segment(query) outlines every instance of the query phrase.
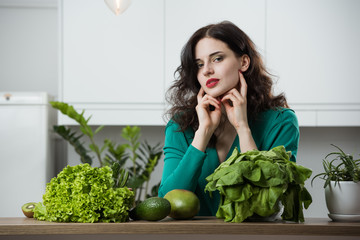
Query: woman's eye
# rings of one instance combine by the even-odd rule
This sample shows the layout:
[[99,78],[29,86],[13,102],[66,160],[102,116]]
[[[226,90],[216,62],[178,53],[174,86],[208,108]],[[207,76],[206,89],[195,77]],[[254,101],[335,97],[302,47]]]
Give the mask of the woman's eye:
[[204,64],[202,63],[197,63],[197,67],[199,68],[203,67]]
[[223,60],[223,57],[219,56],[215,57],[213,61],[215,62],[219,62]]

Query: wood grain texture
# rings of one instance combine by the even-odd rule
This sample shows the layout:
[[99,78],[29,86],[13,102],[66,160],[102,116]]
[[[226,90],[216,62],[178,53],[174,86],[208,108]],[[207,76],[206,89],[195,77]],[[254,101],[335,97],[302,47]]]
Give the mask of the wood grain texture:
[[132,221],[124,223],[59,223],[40,221],[34,219],[24,218],[0,218],[0,235],[37,235],[90,234],[212,234],[259,235],[292,235],[315,236],[327,235],[338,236],[360,236],[360,222],[355,222],[351,223],[347,222],[333,222],[329,219],[324,219],[314,218],[306,219],[305,223],[298,223],[278,221],[276,222],[257,222],[227,223],[213,217],[197,217],[191,220],[181,221],[168,218],[158,222],[140,221]]

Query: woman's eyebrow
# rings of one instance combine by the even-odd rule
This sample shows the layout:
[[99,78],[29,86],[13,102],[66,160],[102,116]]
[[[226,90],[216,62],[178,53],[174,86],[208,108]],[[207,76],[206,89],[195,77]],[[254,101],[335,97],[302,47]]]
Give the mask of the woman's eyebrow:
[[[221,51],[217,51],[215,52],[214,52],[210,54],[209,53],[209,57],[211,57],[220,53],[224,53]],[[200,61],[200,59],[195,59],[195,61]]]

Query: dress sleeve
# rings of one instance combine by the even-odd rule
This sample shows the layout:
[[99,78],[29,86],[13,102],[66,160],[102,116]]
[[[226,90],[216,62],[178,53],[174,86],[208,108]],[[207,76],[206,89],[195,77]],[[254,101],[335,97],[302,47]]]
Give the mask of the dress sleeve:
[[161,198],[168,192],[174,189],[186,189],[194,192],[196,188],[203,164],[207,154],[192,146],[184,132],[179,131],[179,125],[171,121],[168,124],[165,131],[164,156],[164,165],[162,178],[158,194]]
[[289,109],[286,109],[279,113],[274,125],[267,135],[266,138],[266,143],[267,142],[265,147],[269,150],[280,145],[284,145],[286,151],[291,151],[291,156],[290,160],[296,163],[296,159],[299,142],[300,133],[299,130],[298,121],[294,111]]

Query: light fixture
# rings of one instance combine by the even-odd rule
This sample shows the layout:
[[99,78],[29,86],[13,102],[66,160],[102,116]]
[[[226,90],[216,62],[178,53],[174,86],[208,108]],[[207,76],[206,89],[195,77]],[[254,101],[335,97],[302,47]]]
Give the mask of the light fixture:
[[130,6],[131,2],[131,0],[104,0],[106,4],[110,9],[111,11],[115,13],[115,15],[118,15],[122,13]]

